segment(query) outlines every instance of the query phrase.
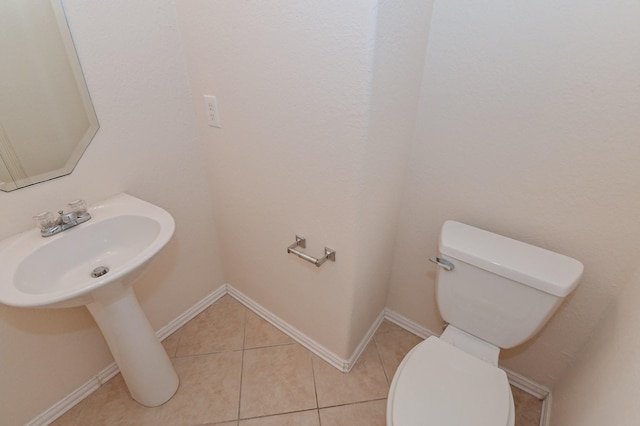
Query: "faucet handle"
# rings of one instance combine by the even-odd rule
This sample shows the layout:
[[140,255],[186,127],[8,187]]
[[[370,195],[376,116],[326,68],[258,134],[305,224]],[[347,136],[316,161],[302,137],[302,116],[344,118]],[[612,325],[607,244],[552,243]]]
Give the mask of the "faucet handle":
[[52,212],[46,211],[33,216],[33,219],[36,225],[42,230],[48,229],[53,227],[57,225],[57,217]]
[[68,208],[73,212],[79,217],[84,216],[88,214],[87,209],[87,205],[85,201],[80,199],[68,203]]

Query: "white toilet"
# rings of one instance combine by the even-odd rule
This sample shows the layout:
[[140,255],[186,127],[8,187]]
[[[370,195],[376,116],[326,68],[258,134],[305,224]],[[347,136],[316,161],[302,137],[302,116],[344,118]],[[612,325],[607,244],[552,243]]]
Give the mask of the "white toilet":
[[398,367],[390,388],[387,405],[387,426],[514,426],[514,404],[506,373],[498,367],[499,348],[512,348],[533,337],[550,318],[561,302],[577,286],[583,271],[583,265],[575,259],[457,222],[447,221],[443,226],[440,238],[440,256],[431,260],[438,264],[436,293],[441,315],[448,324],[441,337],[430,337],[412,349]]

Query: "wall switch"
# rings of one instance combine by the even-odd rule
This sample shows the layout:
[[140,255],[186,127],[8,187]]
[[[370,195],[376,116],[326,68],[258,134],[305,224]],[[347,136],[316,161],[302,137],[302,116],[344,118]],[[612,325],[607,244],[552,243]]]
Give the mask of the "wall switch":
[[221,128],[219,111],[216,96],[204,95],[205,106],[208,123],[208,125],[212,127],[216,127]]

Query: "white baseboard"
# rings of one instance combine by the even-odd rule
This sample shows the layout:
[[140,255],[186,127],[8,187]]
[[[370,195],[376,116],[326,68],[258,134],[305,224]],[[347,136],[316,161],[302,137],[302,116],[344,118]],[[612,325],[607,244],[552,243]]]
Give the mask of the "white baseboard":
[[531,380],[524,377],[506,368],[501,367],[507,374],[510,384],[532,395],[541,400],[544,400],[550,394],[550,390],[543,386],[536,383]]
[[550,391],[547,396],[543,399],[542,404],[542,411],[539,426],[547,426],[551,424],[551,416],[552,396],[552,392]]
[[225,283],[208,295],[163,327],[156,331],[156,334],[161,341],[173,333],[214,303],[228,293],[228,284]]
[[384,316],[387,320],[416,335],[421,338],[425,339],[432,336],[439,336],[439,334],[435,333],[398,313],[388,308],[384,308]]
[[37,417],[26,423],[26,426],[33,426],[48,425],[57,419],[78,403],[87,397],[101,386],[100,381],[95,377],[73,391]]
[[[188,322],[226,294],[228,294],[284,333],[328,363],[343,372],[348,373],[355,364],[380,325],[385,319],[422,338],[439,335],[392,310],[385,308],[376,319],[362,340],[349,360],[345,360],[266,309],[238,290],[228,284],[224,284],[218,288],[156,332],[159,339],[163,340]],[[62,399],[37,417],[26,424],[26,426],[47,426],[84,399],[117,374],[119,370],[114,361],[94,377]],[[504,369],[511,384],[536,397],[543,400],[542,413],[540,426],[548,426],[550,417],[551,392],[546,388],[530,380],[508,370]]]
[[228,285],[228,290],[229,294],[258,315],[300,344],[334,367],[343,372],[349,372],[352,366],[351,360],[345,360],[323,346],[271,312],[232,286]]
[[[114,361],[95,376],[82,385],[35,418],[28,422],[25,426],[47,426],[98,389],[110,379],[119,373],[119,369]],[[156,331],[156,336],[161,340],[163,340],[196,316],[227,293],[227,284],[224,284],[213,292],[208,295],[193,306],[163,327]]]
[[115,362],[112,363],[96,375],[96,378],[101,385],[104,384],[120,372],[119,368]]
[[539,426],[546,426],[550,424],[550,419],[551,401],[552,395],[551,391],[547,388],[506,368],[500,367],[506,372],[510,384],[539,399],[542,400],[541,416]]
[[346,369],[342,371],[348,373],[353,367],[357,361],[360,357],[362,353],[373,338],[375,334],[380,325],[385,318],[384,309],[378,316],[365,335],[349,360],[346,366],[345,365]]

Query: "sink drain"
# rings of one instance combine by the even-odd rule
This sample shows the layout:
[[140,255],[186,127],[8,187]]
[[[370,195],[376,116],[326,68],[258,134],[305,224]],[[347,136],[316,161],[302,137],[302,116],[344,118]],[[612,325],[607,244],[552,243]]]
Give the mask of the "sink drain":
[[108,273],[109,272],[109,268],[105,266],[98,266],[100,267],[96,267],[91,273],[91,275],[93,278],[97,278],[102,276]]

